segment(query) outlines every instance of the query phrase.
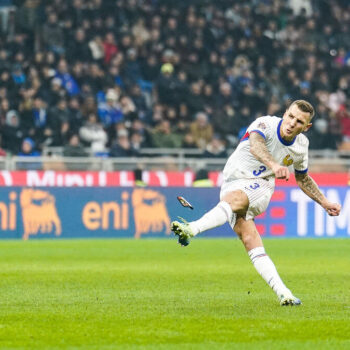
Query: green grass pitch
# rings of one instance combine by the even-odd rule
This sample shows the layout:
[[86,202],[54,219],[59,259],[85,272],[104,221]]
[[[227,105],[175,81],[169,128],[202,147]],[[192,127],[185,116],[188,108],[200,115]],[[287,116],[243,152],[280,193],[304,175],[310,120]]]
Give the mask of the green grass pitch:
[[179,247],[174,240],[145,240],[62,240],[0,241],[0,349],[218,349],[350,349],[350,240],[343,239],[305,240],[265,240],[265,246],[286,284],[303,302],[302,307],[280,307],[274,294],[256,272],[238,239],[196,239],[186,248]]

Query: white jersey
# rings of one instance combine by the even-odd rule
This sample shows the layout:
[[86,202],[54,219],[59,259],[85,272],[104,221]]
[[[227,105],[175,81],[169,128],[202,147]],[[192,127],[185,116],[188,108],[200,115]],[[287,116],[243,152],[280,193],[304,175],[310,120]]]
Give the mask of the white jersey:
[[282,119],[274,116],[263,116],[255,120],[248,128],[239,145],[229,158],[224,168],[223,173],[225,182],[229,182],[234,180],[241,179],[267,178],[274,177],[272,170],[253,156],[250,152],[250,148],[249,135],[253,132],[259,133],[265,140],[268,151],[279,164],[286,166],[293,166],[295,172],[306,173],[308,169],[308,148],[309,142],[306,136],[302,134],[297,135],[293,141],[289,142],[282,139],[280,130]]

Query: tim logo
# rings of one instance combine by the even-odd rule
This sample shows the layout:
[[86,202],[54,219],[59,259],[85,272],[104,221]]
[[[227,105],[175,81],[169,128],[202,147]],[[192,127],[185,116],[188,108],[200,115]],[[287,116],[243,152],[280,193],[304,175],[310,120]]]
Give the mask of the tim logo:
[[20,195],[20,203],[22,211],[23,226],[24,228],[23,239],[27,240],[30,235],[36,235],[39,233],[55,233],[56,237],[60,235],[62,231],[60,218],[58,216],[55,204],[55,197],[46,191],[30,189],[23,189]]
[[166,228],[166,234],[170,235],[170,219],[167,210],[165,197],[158,192],[153,190],[139,188],[141,189],[135,189],[132,194],[132,204],[134,213],[135,231],[135,238],[140,238],[141,235],[151,232],[161,232]]

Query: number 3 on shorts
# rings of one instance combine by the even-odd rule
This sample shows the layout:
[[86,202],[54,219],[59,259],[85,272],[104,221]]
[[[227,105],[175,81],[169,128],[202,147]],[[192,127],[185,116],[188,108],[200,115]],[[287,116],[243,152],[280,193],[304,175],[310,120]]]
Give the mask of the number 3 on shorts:
[[253,175],[256,176],[258,176],[267,169],[266,168],[265,166],[260,166],[258,171],[256,170],[253,171]]
[[261,186],[257,183],[252,184],[254,185],[250,185],[250,188],[254,190],[255,189]]

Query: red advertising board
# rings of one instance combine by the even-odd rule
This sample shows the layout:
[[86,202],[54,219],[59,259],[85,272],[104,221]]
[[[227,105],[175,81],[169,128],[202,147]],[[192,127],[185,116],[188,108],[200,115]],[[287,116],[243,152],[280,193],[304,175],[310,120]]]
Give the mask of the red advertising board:
[[[113,172],[97,171],[11,171],[0,171],[0,186],[19,186],[42,187],[130,187],[134,186],[134,175],[132,171],[117,171]],[[178,172],[156,171],[143,171],[143,179],[149,186],[170,187],[180,186],[187,187],[191,187],[196,173],[190,171]],[[320,186],[335,185],[350,185],[350,177],[348,173],[316,173],[311,175]],[[210,172],[209,176],[213,181],[216,186],[220,186],[222,182],[222,174],[219,172]],[[292,176],[289,182],[278,180],[276,186],[296,186],[295,178]]]

